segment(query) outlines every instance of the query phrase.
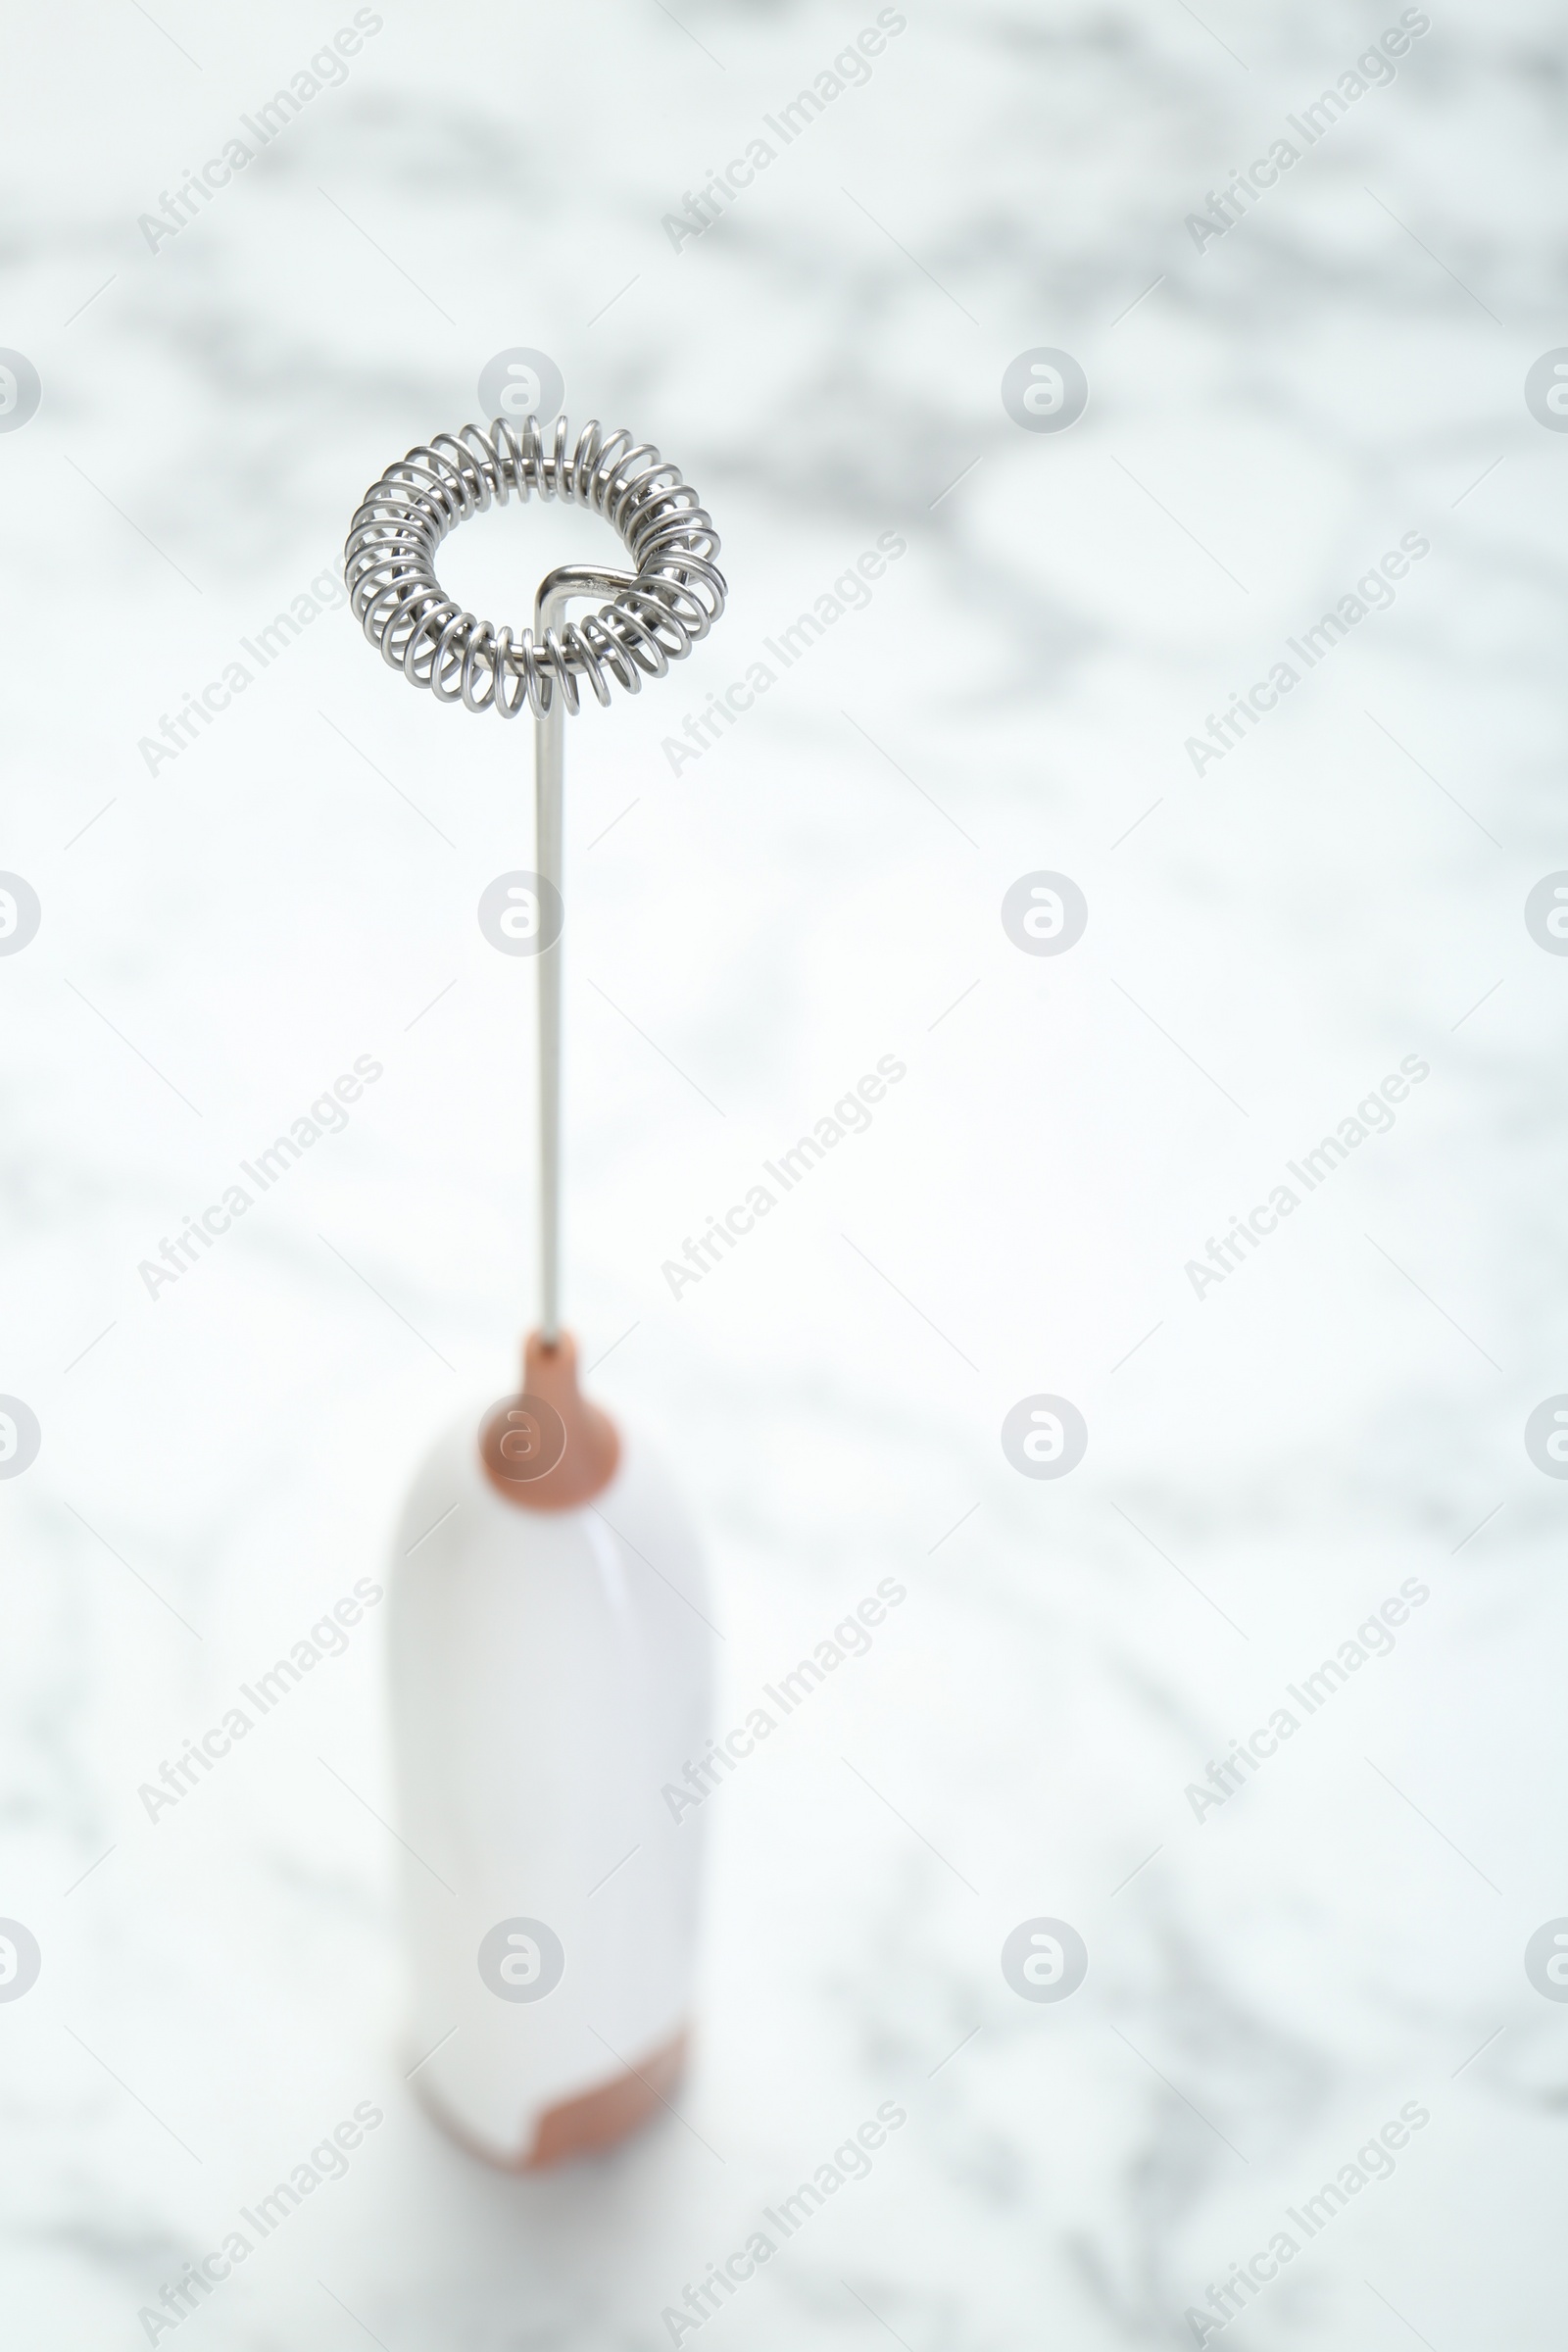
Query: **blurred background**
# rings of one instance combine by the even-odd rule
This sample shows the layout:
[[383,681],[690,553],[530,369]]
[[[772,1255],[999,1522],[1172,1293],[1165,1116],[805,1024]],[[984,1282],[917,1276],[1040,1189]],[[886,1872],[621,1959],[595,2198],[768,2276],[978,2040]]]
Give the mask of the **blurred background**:
[[[269,7],[77,0],[5,17],[0,397],[6,744],[0,834],[0,1384],[14,1436],[0,1481],[0,1915],[24,1930],[0,2006],[8,2331],[19,2347],[162,2341],[169,2286],[363,2101],[383,2125],[180,2328],[213,2345],[596,2352],[691,2340],[666,2314],[886,2100],[907,2125],[714,2317],[704,2343],[1085,2346],[1559,2343],[1568,2009],[1547,1964],[1565,1878],[1561,1214],[1568,986],[1559,906],[1566,341],[1562,24],[1544,5],[928,4]],[[444,1421],[506,1388],[533,1303],[531,972],[480,935],[478,894],[532,858],[530,731],[440,709],[377,662],[341,602],[340,549],[363,491],[405,449],[479,416],[481,371],[520,351],[554,364],[569,419],[625,423],[680,465],[717,520],[731,604],[688,664],[567,736],[567,1310],[601,1396],[673,1462],[707,1535],[721,1631],[721,1729],[890,1577],[907,1597],[704,1810],[711,1838],[698,2059],[671,2114],[616,2155],[524,2182],[491,2175],[438,2135],[408,2084],[382,1664],[375,1612],[241,1747],[163,1809],[139,1794],[386,1554],[410,1467]],[[440,559],[453,592],[517,625],[551,562],[615,551],[592,518],[514,506],[466,524]],[[663,1265],[885,1057],[907,1073],[741,1248],[677,1295]],[[239,1172],[363,1058],[382,1074],[265,1197]],[[1066,1999],[1021,1997],[1004,1943],[1042,1917],[1082,1936],[1088,1975]],[[1068,1475],[1023,1475],[1005,1417],[1040,1395],[1069,1400],[1088,1436]],[[1036,874],[1074,884],[1087,918],[1069,946],[1003,910]],[[695,758],[686,723],[761,662],[772,683]],[[176,1239],[238,1183],[257,1198],[208,1249]],[[760,140],[753,180],[703,215],[701,190]],[[767,649],[807,612],[823,625],[788,666]],[[833,583],[897,540],[864,601]]]

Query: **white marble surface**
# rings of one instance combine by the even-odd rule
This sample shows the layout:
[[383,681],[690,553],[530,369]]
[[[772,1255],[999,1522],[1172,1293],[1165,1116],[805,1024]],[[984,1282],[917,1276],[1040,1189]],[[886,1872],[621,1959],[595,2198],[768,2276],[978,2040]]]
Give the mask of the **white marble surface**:
[[[40,1416],[39,1459],[0,1490],[0,1907],[39,1938],[39,1983],[0,2012],[7,2342],[26,2349],[145,2342],[137,2312],[363,2101],[385,2121],[178,2333],[182,2345],[549,2350],[667,2344],[663,2310],[886,2100],[908,2123],[701,2333],[704,2345],[1124,2346],[1194,2341],[1185,2313],[1410,2100],[1431,2122],[1224,2333],[1245,2346],[1559,2345],[1568,2016],[1525,1982],[1526,1936],[1564,1911],[1563,1491],[1525,1458],[1526,1412],[1564,1386],[1561,1077],[1568,969],[1524,931],[1525,891],[1568,858],[1559,793],[1565,443],[1526,413],[1524,370],[1564,336],[1560,19],[1531,0],[1454,7],[1250,216],[1200,254],[1183,220],[1400,12],[910,4],[907,30],[707,236],[672,252],[660,220],[876,12],[589,0],[577,11],[403,6],[249,172],[154,255],[135,220],[353,13],[73,0],[7,17],[1,339],[37,365],[44,405],[1,445],[7,735],[0,860],[39,890],[44,927],[0,972],[0,1383]],[[360,492],[409,443],[471,416],[483,361],[517,342],[558,358],[571,415],[625,419],[687,467],[722,528],[732,607],[683,674],[571,732],[570,1311],[604,1396],[684,1466],[722,1605],[724,1724],[888,1576],[907,1601],[714,1800],[700,2052],[679,2112],[612,2160],[519,2184],[447,2146],[406,2086],[379,1630],[372,1619],[176,1809],[148,1822],[136,1788],[383,1557],[407,1466],[463,1393],[503,1387],[529,1295],[526,983],[478,937],[477,892],[529,852],[524,738],[409,694],[337,612],[324,615],[182,757],[149,776],[136,743],[336,557]],[[885,1054],[908,1078],[721,1271],[672,1300],[660,1263]],[[1245,745],[1196,777],[1183,742],[1407,530],[1432,554]],[[156,1301],[136,1266],[361,1054],[385,1066],[350,1121]],[[660,741],[886,530],[909,552],[720,746],[671,777]],[[1431,1077],[1246,1266],[1199,1301],[1182,1268],[1406,1054]],[[1197,1822],[1184,1788],[1408,1578],[1430,1598],[1242,1793]],[[448,577],[518,611],[569,533],[514,510],[450,545]],[[1060,438],[1018,431],[997,394],[1005,363],[1035,344],[1081,358],[1092,406]],[[1090,1450],[1061,1484],[1023,1481],[1000,1451],[1004,1412],[1043,1389],[1080,1404]],[[1059,961],[1021,956],[997,914],[1006,885],[1044,866],[1082,884],[1090,928]],[[1028,2005],[1001,1978],[1003,1936],[1040,1913],[1076,1924],[1092,1965],[1070,2001]]]

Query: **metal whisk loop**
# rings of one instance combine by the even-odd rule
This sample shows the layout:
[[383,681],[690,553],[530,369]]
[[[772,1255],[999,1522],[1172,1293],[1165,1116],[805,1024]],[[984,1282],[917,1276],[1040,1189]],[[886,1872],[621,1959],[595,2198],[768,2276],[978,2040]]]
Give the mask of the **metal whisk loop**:
[[[537,719],[546,716],[557,697],[567,715],[580,710],[582,683],[607,707],[614,685],[631,694],[691,652],[722,612],[727,589],[716,564],[719,538],[695,490],[656,448],[587,422],[573,444],[564,416],[547,443],[535,418],[518,429],[501,416],[485,431],[473,423],[412,450],[372,486],[354,517],[345,553],[345,572],[354,612],[389,664],[441,701],[514,717],[527,705]],[[592,509],[612,525],[630,554],[636,571],[596,575],[614,595],[591,614],[545,629],[538,614],[517,638],[467,611],[444,592],[433,567],[439,543],[465,518],[514,495],[561,499]]]

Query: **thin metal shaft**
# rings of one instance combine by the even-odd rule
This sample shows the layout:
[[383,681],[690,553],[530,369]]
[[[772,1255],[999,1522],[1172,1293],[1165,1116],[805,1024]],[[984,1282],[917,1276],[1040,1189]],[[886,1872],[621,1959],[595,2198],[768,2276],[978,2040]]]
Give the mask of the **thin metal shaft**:
[[[540,1333],[547,1347],[560,1339],[562,1034],[562,967],[564,937],[558,936],[538,956],[540,1214]],[[553,689],[548,710],[535,719],[535,853],[537,873],[558,895],[553,903],[545,891],[539,918],[548,925],[553,906],[564,904],[564,750],[566,712],[563,693]],[[551,572],[540,585],[535,602],[534,631],[536,644],[561,626],[570,597],[612,597],[636,580],[632,573],[567,565]]]
[[[558,937],[538,956],[540,1328],[545,1344],[554,1346],[560,1336],[560,1198],[561,1158],[562,972],[563,940]],[[558,693],[549,710],[535,721],[536,869],[542,880],[563,896],[563,846],[564,709]],[[541,922],[549,922],[549,891],[542,893]]]

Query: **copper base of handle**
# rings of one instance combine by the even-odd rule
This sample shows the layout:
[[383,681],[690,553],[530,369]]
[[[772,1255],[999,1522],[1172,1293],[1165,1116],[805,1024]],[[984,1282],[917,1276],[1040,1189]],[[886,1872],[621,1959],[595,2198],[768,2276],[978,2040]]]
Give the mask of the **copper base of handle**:
[[592,2090],[548,2109],[540,2119],[530,2148],[505,2158],[474,2142],[446,2113],[423,2083],[420,2094],[442,2128],[470,2153],[501,2170],[519,2174],[540,2171],[576,2157],[608,2149],[642,2128],[664,2104],[683,2074],[690,2036],[685,2029],[656,2052]]

